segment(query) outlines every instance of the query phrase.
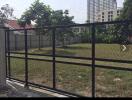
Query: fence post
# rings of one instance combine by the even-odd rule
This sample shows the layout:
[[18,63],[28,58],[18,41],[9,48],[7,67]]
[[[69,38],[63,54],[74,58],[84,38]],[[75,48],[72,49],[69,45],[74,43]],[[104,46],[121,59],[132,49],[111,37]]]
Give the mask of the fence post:
[[30,37],[30,41],[29,39],[30,43],[30,49],[32,49],[32,37],[31,36],[33,35],[28,36]]
[[56,29],[54,27],[52,35],[52,49],[53,63],[53,88],[56,89],[56,66],[55,59],[56,61],[55,57],[56,59],[55,54],[55,50],[56,52],[55,47],[56,44],[55,41],[56,43],[55,38],[55,33]]
[[41,50],[41,39],[40,32],[38,37],[39,41],[39,50]]
[[25,40],[24,39],[25,42],[25,87],[28,88],[28,48],[27,35],[27,30],[25,28],[24,30],[25,38],[24,36]]
[[95,24],[93,24],[92,27],[92,97],[95,98],[95,90],[96,92],[95,88],[96,84],[95,83],[95,40],[96,42],[95,35]]
[[5,58],[6,70],[6,79],[8,77],[7,72],[8,71],[7,68],[7,56],[6,58],[7,54],[7,29],[5,32]]
[[0,27],[0,90],[6,87],[6,67],[5,54],[5,29],[1,27],[3,26],[1,24]]
[[7,34],[7,46],[8,58],[8,63],[7,61],[8,65],[8,69],[7,67],[8,73],[7,75],[10,81],[11,77],[11,70],[10,57],[10,31],[8,29],[6,36]]
[[15,45],[15,52],[17,49],[17,34],[14,34],[15,40],[14,39]]
[[41,48],[45,47],[43,45],[43,36],[45,35],[42,35],[41,38]]

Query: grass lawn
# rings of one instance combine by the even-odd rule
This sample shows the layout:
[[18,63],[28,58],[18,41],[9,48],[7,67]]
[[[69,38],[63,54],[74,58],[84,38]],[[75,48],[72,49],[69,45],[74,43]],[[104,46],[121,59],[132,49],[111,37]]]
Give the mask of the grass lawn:
[[[114,70],[96,68],[96,96],[101,97],[103,96],[108,97],[132,97],[132,73],[130,72]],[[91,72],[91,68],[86,66],[73,65],[56,63],[56,74],[57,88],[60,89],[70,92],[75,93],[86,96],[91,96],[91,77],[92,73]],[[32,60],[28,60],[29,70],[29,81],[32,82],[45,85],[52,87],[52,63],[48,62]],[[120,45],[116,44],[96,44],[96,57],[99,58],[117,59],[122,60],[132,60],[132,49],[131,51],[132,46],[130,45],[129,44],[128,49],[124,52],[120,50]],[[66,48],[56,48],[56,54],[62,55],[82,57],[91,57],[91,45],[89,44],[73,44],[75,45],[70,45]],[[24,81],[24,64],[25,64],[24,60],[20,59],[11,58],[11,64],[12,76],[16,78],[23,79]],[[132,68],[131,64],[127,64],[110,62],[96,61],[96,64],[101,65],[120,67]],[[91,64],[91,60],[82,60],[76,59],[64,58],[56,57],[56,60],[62,61],[73,62]],[[41,50],[35,49],[29,50],[30,53],[45,54],[52,54],[52,48],[48,47],[50,48],[42,48]],[[48,59],[52,59],[52,57],[32,56],[28,56],[33,58]],[[23,56],[25,55],[21,55],[15,54],[15,56]]]

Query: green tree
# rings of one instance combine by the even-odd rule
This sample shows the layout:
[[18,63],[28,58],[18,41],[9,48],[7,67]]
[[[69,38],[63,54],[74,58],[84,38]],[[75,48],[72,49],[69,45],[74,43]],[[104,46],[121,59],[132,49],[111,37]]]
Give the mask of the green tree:
[[[55,11],[50,8],[51,7],[46,5],[43,3],[39,1],[41,0],[36,0],[31,6],[28,10],[27,9],[18,21],[19,25],[23,26],[23,27],[27,24],[31,24],[31,21],[34,21],[36,24],[36,28],[42,28],[38,30],[36,30],[36,34],[41,35],[39,34],[43,34],[43,35],[47,33],[50,37],[52,32],[49,30],[43,28],[43,27],[48,26],[64,25],[68,25],[73,24],[75,23],[72,21],[74,17],[73,16],[69,16],[69,11],[67,10],[64,11],[60,10]],[[71,28],[61,28],[56,30],[56,35],[58,40],[61,41],[63,46],[65,45],[65,39],[71,36],[73,36],[73,33]]]
[[81,38],[81,42],[84,43],[90,43],[92,40],[92,36],[91,32],[87,31],[83,31],[85,32],[82,32],[79,34]]
[[7,22],[5,21],[9,20],[7,19],[13,16],[13,10],[14,12],[13,8],[10,7],[9,4],[5,4],[7,5],[3,5],[0,10],[0,23],[3,24]]
[[[129,23],[122,23],[124,24],[119,24],[115,25],[115,31],[117,35],[119,41],[117,42],[124,43],[128,41],[129,43],[129,40],[130,42],[129,37],[132,37],[132,22],[131,24]],[[121,15],[120,14],[119,18],[116,19],[118,20],[132,20],[132,16],[131,18],[132,14],[132,1],[130,0],[125,0],[123,9]]]
[[34,21],[36,23],[36,27],[40,27],[38,28],[51,25],[51,21],[50,23],[51,19],[50,21],[52,9],[48,6],[41,2],[39,1],[41,0],[36,0],[32,5],[31,3],[31,7],[28,7],[30,8],[26,10],[19,20],[18,19],[19,24],[23,26],[27,24],[31,24],[31,21]]
[[40,38],[41,36],[40,35],[44,35],[49,32],[47,31],[48,30],[41,28],[47,26],[51,25],[51,16],[52,8],[51,10],[50,6],[45,5],[44,3],[40,2],[40,0],[36,0],[29,8],[30,9],[27,9],[18,21],[18,24],[23,27],[25,27],[27,24],[30,25],[32,20],[34,22],[36,23],[36,27],[35,25],[36,28],[40,28],[42,29],[36,30],[35,30],[37,35],[39,35],[38,39],[39,37],[39,49],[41,49],[40,44]]
[[130,0],[125,0],[123,9],[122,13],[120,17],[122,20],[132,20],[132,1]]
[[[60,10],[56,10],[58,11],[53,11],[51,21],[52,19],[52,25],[56,26],[57,25],[61,26],[66,25],[67,25],[76,24],[72,21],[74,17],[73,16],[69,16],[69,11],[67,10],[64,11]],[[56,31],[56,35],[57,41],[58,39],[61,43],[62,41],[62,45],[64,48],[65,44],[65,40],[69,40],[68,39],[75,36],[74,31],[73,33],[72,28],[58,28]]]

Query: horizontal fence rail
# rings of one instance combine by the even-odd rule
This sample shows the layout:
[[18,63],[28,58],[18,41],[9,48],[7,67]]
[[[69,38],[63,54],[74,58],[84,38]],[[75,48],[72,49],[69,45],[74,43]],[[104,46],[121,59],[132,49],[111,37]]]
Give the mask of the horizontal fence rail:
[[[111,62],[124,63],[132,64],[132,61],[124,60],[110,59],[96,58],[94,59],[97,61],[102,61],[107,62]],[[55,55],[57,57],[66,58],[77,59],[88,60],[92,60],[92,58],[88,57],[79,57],[69,56]],[[40,54],[38,54],[28,53],[29,56],[41,56],[52,57],[52,55]],[[9,52],[12,54],[18,54],[22,55],[26,53],[13,52]],[[7,57],[8,57],[8,56],[7,55]],[[13,56],[12,55],[12,57],[13,57]],[[15,56],[14,55],[14,57],[15,57]]]
[[[73,25],[63,25],[63,26],[47,26],[47,27],[43,27],[43,29],[54,29],[54,28],[84,27],[85,26],[88,27],[88,26],[92,26],[93,24],[95,24],[95,25],[106,25],[106,24],[121,24],[121,23],[128,23],[129,24],[129,23],[132,23],[132,20],[124,20],[125,21],[97,22],[97,23],[87,23],[87,24],[73,24]],[[37,30],[37,29],[42,29],[42,28],[26,28],[25,30]],[[11,29],[11,30],[9,30],[9,31],[23,31],[24,29]],[[8,30],[7,31],[8,31]]]
[[[107,25],[124,24],[124,23],[128,24],[132,24],[132,22],[131,20],[127,21],[126,20],[124,21],[118,21],[95,23],[79,24],[63,26],[49,26],[41,28],[37,28],[19,29],[6,29],[6,59],[7,66],[6,64],[7,73],[7,77],[11,80],[15,80],[24,83],[26,88],[31,85],[41,88],[41,87],[49,89],[51,91],[58,91],[58,93],[64,94],[70,96],[84,97],[77,94],[72,93],[61,90],[58,89],[56,85],[57,85],[56,79],[57,77],[57,63],[62,64],[75,65],[79,65],[81,68],[81,66],[91,68],[91,97],[95,98],[96,96],[96,68],[104,69],[108,69],[115,70],[132,72],[132,68],[119,67],[110,65],[96,64],[96,62],[104,62],[108,63],[109,62],[125,64],[132,64],[131,58],[130,60],[121,60],[117,59],[96,57],[96,37],[96,27],[99,25]],[[91,27],[91,43],[90,41],[91,47],[91,57],[72,56],[66,55],[56,54],[57,50],[56,51],[57,46],[56,45],[56,39],[57,29],[69,28],[73,28],[71,27]],[[51,33],[52,37],[51,42],[52,43],[51,50],[51,54],[43,54],[31,53],[29,52],[28,43],[28,38],[27,38],[29,29],[30,30],[38,30],[41,29],[50,29],[52,34]],[[49,62],[52,63],[52,87],[42,85],[34,83],[29,81],[29,60],[45,62]],[[15,32],[16,31],[24,31],[24,47],[25,45],[23,52],[15,51],[11,51],[10,48],[11,48],[10,41],[11,32]],[[22,80],[12,77],[11,60],[11,58],[20,59],[24,60],[24,78],[26,79]],[[73,59],[86,61],[89,63],[80,62],[69,61]],[[68,61],[63,61],[56,59],[58,58],[66,58],[71,59]],[[39,57],[45,57],[43,58],[37,58]],[[50,59],[47,58],[49,57]],[[19,66],[18,64],[17,66]]]

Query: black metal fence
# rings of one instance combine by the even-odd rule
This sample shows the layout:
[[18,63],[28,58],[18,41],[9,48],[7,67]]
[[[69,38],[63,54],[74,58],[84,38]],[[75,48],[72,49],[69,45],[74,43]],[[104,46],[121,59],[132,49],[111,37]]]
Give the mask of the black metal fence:
[[[52,39],[51,38],[52,43],[50,47],[48,49],[41,53],[40,52],[43,48],[37,52],[30,52],[33,50],[29,50],[28,45],[28,40],[27,35],[28,37],[29,30],[40,30],[43,28],[21,29],[12,29],[14,30],[7,29],[6,32],[6,52],[7,72],[7,76],[10,80],[14,80],[25,83],[25,87],[32,85],[40,88],[44,88],[50,91],[58,92],[69,96],[86,97],[97,97],[99,96],[95,93],[98,92],[96,88],[98,80],[99,75],[96,75],[96,70],[98,74],[98,70],[103,69],[111,70],[124,71],[124,73],[128,71],[131,74],[132,69],[131,66],[132,63],[131,48],[129,53],[125,49],[125,45],[126,46],[130,44],[131,47],[131,27],[132,21],[116,21],[112,22],[93,23],[85,24],[76,24],[78,25],[61,26],[45,27],[42,29],[48,30],[48,34],[51,35]],[[90,48],[85,48],[91,52],[86,51],[86,57],[84,53],[83,56],[69,54],[65,54],[61,53],[59,55],[58,49],[62,48],[66,49],[68,48],[64,46],[60,47],[63,43],[59,45],[56,45],[56,41],[59,36],[59,29],[63,29],[65,31],[70,28],[73,28],[77,27],[83,27],[86,29],[85,32],[90,34],[83,37],[81,38],[86,38],[86,36],[89,36],[85,42]],[[22,31],[25,35],[23,41],[25,45],[25,49],[20,51],[14,51],[10,50],[10,40],[11,32],[15,32],[16,31]],[[73,81],[74,82],[74,79],[69,79],[66,82],[65,78],[75,78],[74,75],[79,73],[83,73],[83,71],[85,72],[84,76],[77,76],[80,78],[77,78],[78,82],[76,81],[78,83],[71,83],[76,87],[74,89],[77,91],[73,93],[72,90],[67,91],[67,87],[71,87],[70,86],[69,84]],[[89,91],[85,92],[85,95],[81,95],[84,93],[77,93],[81,90],[76,90],[76,89],[81,87],[79,86],[81,85],[75,86],[76,84],[89,85],[85,87],[89,87]],[[43,69],[45,74],[44,75],[40,75],[41,71],[38,67],[39,65],[37,64],[41,64],[41,67],[47,66],[49,66]],[[120,51],[119,47],[117,50],[122,53],[119,54],[114,48],[114,45],[119,46],[119,45],[123,47],[124,45],[124,48]],[[49,83],[42,82],[36,80],[43,77],[48,80]],[[66,85],[68,86],[62,89],[58,89],[63,86],[61,84],[59,88],[59,86],[56,84],[62,81],[63,80],[64,80],[63,85],[65,86]],[[80,83],[81,78],[87,77],[87,79],[91,82],[84,84],[84,82],[89,82],[84,79]],[[78,68],[78,72],[73,72],[77,69],[71,69],[74,65],[79,67]],[[39,76],[35,75],[33,76],[36,77],[34,81],[32,76],[35,72]],[[64,67],[67,67],[63,69],[60,69],[64,66],[62,65],[58,65],[60,64],[65,64]],[[87,73],[84,71],[90,69],[90,71],[91,72]],[[81,48],[80,46],[79,49],[82,52],[85,52]],[[131,81],[132,75],[127,77],[131,78],[128,80]],[[80,36],[84,31],[81,33],[76,35]],[[16,77],[19,73],[23,73],[17,77]],[[129,44],[126,42],[124,42],[128,39]],[[83,66],[87,69],[82,70]],[[57,79],[59,76],[60,78],[59,82],[58,81]],[[63,73],[66,73],[67,76],[64,76]],[[130,88],[129,87],[131,93],[132,91],[131,86]],[[76,52],[75,48],[72,53]],[[105,48],[107,47],[103,45],[107,45],[109,48]],[[122,36],[125,37],[125,36],[128,38],[122,38]],[[127,68],[127,64],[130,64],[130,68],[129,65]],[[59,73],[60,70],[64,72]],[[62,38],[63,38],[63,35],[59,37]],[[111,50],[112,51],[107,51],[111,48]],[[70,65],[69,67],[65,66],[66,65]],[[84,41],[80,42],[84,44]],[[44,52],[49,52],[50,50],[50,53],[46,53]],[[108,75],[112,75],[112,71],[111,73]],[[103,79],[104,75],[103,75],[101,79]],[[123,55],[127,55],[125,56],[123,58]],[[62,66],[60,67],[58,69],[58,66]],[[114,50],[116,51],[114,54]],[[15,59],[14,61],[11,59]],[[42,62],[46,62],[44,63],[40,63]],[[111,79],[107,79],[105,80],[109,80]],[[62,79],[62,76],[64,79]],[[68,68],[69,70],[67,71]],[[70,71],[72,72],[67,72]],[[121,80],[120,78],[119,81]]]

